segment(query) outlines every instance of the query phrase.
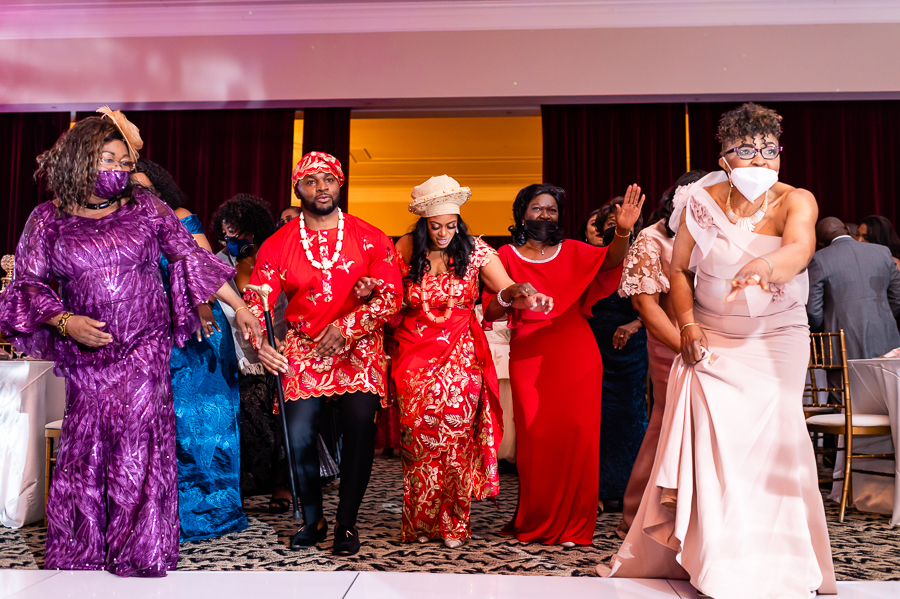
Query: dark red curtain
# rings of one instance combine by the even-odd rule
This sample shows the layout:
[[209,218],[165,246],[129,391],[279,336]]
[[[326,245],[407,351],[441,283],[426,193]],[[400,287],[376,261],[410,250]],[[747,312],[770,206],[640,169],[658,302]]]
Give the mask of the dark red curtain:
[[345,183],[342,188],[340,205],[342,210],[348,211],[349,188],[351,180],[350,175],[350,108],[308,108],[304,110],[303,135],[303,155],[312,151],[324,152],[334,156],[340,161],[345,178]]
[[588,213],[612,198],[623,194],[630,183],[639,183],[647,197],[644,209],[645,216],[655,208],[661,195],[686,169],[684,104],[631,104],[627,105],[569,105],[542,106],[543,149],[543,180],[565,188],[570,201],[561,220],[568,236],[574,237],[577,229]]
[[[270,202],[275,218],[290,201],[290,176],[292,165],[294,109],[229,109],[224,110],[148,111],[127,111],[126,117],[139,128],[144,144],[140,154],[167,169],[188,197],[186,208],[197,214],[208,230],[210,216],[220,204],[239,193],[250,193]],[[79,113],[79,119],[93,113]]]
[[[820,217],[835,216],[849,222],[858,222],[870,214],[879,214],[898,224],[897,200],[900,196],[900,150],[896,141],[900,138],[900,101],[824,101],[820,102],[761,102],[783,115],[783,134],[780,141],[784,149],[781,164],[780,181],[811,191],[817,197]],[[718,171],[717,161],[720,148],[714,137],[721,114],[737,106],[733,103],[689,104],[691,167]]]
[[32,178],[37,166],[35,160],[36,156],[50,148],[70,124],[70,113],[0,113],[0,199],[0,249],[3,254],[12,254],[31,212],[39,203],[52,199],[52,195],[47,192]]

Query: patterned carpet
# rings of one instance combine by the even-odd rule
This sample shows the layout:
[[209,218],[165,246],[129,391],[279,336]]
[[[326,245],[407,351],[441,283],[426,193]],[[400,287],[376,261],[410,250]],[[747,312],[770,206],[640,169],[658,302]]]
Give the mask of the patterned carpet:
[[[272,515],[265,512],[267,497],[248,498],[246,506],[251,525],[247,530],[220,538],[182,544],[178,570],[351,570],[406,571],[575,576],[594,576],[595,563],[608,560],[621,543],[614,531],[621,514],[603,514],[599,516],[593,547],[562,548],[520,543],[497,534],[500,526],[510,518],[515,507],[517,480],[514,475],[503,475],[498,506],[490,502],[475,503],[472,517],[473,539],[460,550],[447,550],[439,541],[425,545],[399,543],[402,480],[399,460],[380,457],[376,461],[372,479],[361,512],[359,525],[363,546],[359,555],[340,559],[330,553],[332,535],[317,549],[295,552],[288,551],[287,542],[297,527],[288,514]],[[836,504],[825,501],[838,580],[900,580],[900,529],[891,528],[887,517],[850,510],[843,524],[838,524]],[[0,568],[40,568],[43,563],[44,528],[38,524],[18,530],[0,527]],[[333,490],[326,494],[326,514],[332,525],[338,494]]]

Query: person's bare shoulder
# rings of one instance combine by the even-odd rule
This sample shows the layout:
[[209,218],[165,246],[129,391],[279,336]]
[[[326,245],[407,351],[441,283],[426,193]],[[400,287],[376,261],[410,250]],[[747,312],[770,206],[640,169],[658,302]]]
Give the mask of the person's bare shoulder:
[[818,206],[814,195],[809,191],[805,189],[788,186],[782,200],[785,210],[792,213],[798,212],[817,216],[818,212]]
[[193,213],[186,209],[181,207],[174,210],[175,215],[180,219],[183,219],[192,215]]
[[397,251],[408,264],[413,251],[413,242],[411,234],[405,234],[397,240],[395,247]]

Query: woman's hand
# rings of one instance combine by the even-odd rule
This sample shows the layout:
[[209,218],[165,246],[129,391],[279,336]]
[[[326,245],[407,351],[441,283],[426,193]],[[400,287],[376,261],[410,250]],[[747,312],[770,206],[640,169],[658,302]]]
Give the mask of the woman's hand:
[[617,205],[615,215],[617,228],[623,231],[620,235],[633,230],[634,226],[641,214],[642,207],[645,200],[645,196],[641,194],[641,189],[637,184],[633,184],[628,187],[624,197],[624,201],[622,205]]
[[79,343],[91,347],[102,347],[112,342],[114,337],[100,329],[106,325],[106,323],[94,320],[84,316],[73,315],[68,318],[65,328],[67,335]]
[[504,290],[508,293],[508,298],[504,298],[505,302],[507,299],[511,301],[517,298],[528,297],[537,294],[537,290],[528,282],[524,282],[522,283],[517,283],[509,286]]
[[724,301],[728,302],[736,298],[740,291],[751,285],[759,285],[763,291],[769,291],[768,284],[771,269],[766,261],[759,258],[756,258],[747,263],[744,267],[740,269],[731,282],[732,290],[726,297]]
[[361,300],[367,300],[371,295],[376,287],[383,282],[379,280],[371,277],[362,276],[358,281],[353,288],[356,297]]
[[222,332],[214,318],[211,307],[207,303],[203,303],[196,308],[201,321],[201,327],[196,333],[197,341],[202,341],[202,336],[205,335],[208,339],[216,331]]
[[553,309],[553,298],[541,293],[535,293],[524,298],[526,309],[534,312],[543,313],[550,313]]
[[249,309],[240,309],[235,312],[235,321],[242,331],[244,335],[245,340],[250,340],[253,346],[258,348],[264,340],[264,336],[261,329],[258,319],[253,315]]
[[281,354],[284,348],[284,343],[276,338],[276,343],[277,349],[270,346],[267,340],[263,340],[261,346],[258,351],[258,356],[264,367],[271,373],[276,375],[287,373],[289,364],[288,359]]
[[613,336],[613,347],[618,350],[620,350],[624,348],[631,336],[641,329],[644,326],[640,320],[637,319],[627,324],[618,327]]
[[695,364],[701,360],[703,356],[703,350],[708,348],[708,341],[705,334],[700,326],[696,324],[690,324],[689,326],[685,326],[681,332],[681,354],[685,364],[690,365]]
[[335,325],[329,323],[313,341],[316,342],[315,351],[325,357],[332,357],[337,355],[343,351],[346,346],[346,340]]

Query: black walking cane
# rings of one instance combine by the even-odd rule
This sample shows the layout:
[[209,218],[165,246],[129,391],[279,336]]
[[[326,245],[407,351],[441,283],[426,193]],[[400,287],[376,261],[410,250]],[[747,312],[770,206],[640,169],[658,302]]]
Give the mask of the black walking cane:
[[[287,458],[292,496],[293,516],[294,520],[300,520],[301,516],[294,475],[293,459],[285,410],[283,383],[281,373],[277,373],[277,393],[279,410],[283,427],[285,448]],[[272,320],[268,303],[268,297],[272,290],[270,286],[266,284],[259,286],[247,284],[244,289],[252,291],[258,295],[262,301],[269,345],[277,351]]]

